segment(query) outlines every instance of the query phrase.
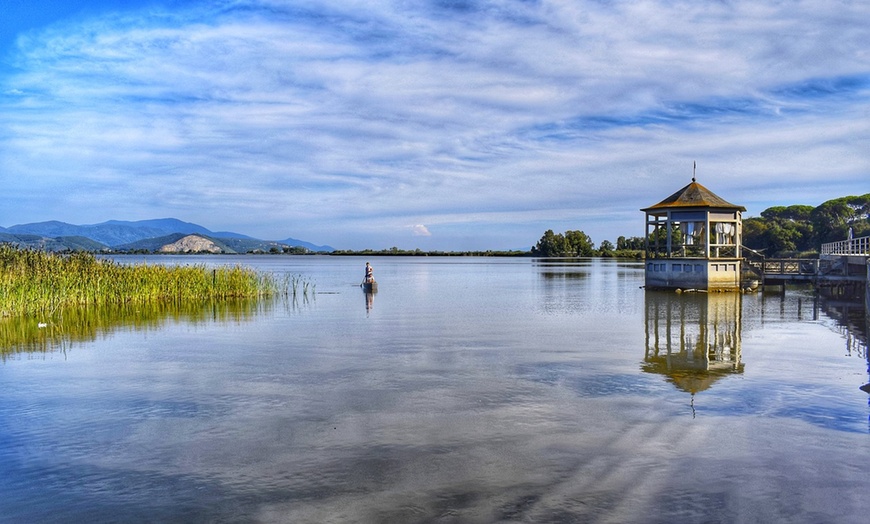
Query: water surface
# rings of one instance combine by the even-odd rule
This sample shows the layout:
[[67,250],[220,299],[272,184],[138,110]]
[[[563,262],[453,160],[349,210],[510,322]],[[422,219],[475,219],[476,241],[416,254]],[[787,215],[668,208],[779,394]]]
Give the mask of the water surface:
[[[258,303],[191,305],[183,309],[70,313],[42,328],[29,326],[14,351],[7,351],[0,366],[0,521],[498,522],[864,522],[870,511],[868,410],[866,336],[847,331],[809,290],[789,290],[782,294],[683,294],[644,292],[642,266],[634,262],[511,258],[209,256],[205,257],[145,257],[151,263],[249,264],[265,271],[302,275],[317,285],[306,295]],[[368,296],[359,288],[366,260],[373,263],[380,290]]]

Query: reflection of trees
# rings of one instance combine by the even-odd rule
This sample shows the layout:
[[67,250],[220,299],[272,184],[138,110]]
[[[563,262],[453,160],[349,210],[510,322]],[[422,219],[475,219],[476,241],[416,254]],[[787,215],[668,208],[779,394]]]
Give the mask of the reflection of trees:
[[678,388],[693,394],[708,388],[722,376],[743,371],[741,360],[741,293],[711,293],[681,294],[647,291],[645,297],[646,352],[642,368],[645,372],[663,374]]
[[4,358],[10,354],[23,351],[38,352],[47,352],[65,348],[69,343],[95,340],[99,335],[118,330],[144,330],[159,329],[169,322],[184,322],[193,324],[249,321],[258,315],[274,309],[282,301],[271,299],[238,299],[211,302],[183,301],[154,301],[149,303],[113,305],[93,305],[85,307],[70,307],[58,310],[49,318],[38,321],[33,317],[0,318],[0,358]]
[[581,258],[562,258],[557,260],[548,260],[544,259],[534,262],[533,266],[538,270],[538,274],[546,280],[558,281],[562,280],[583,279],[589,277],[591,269],[589,260]]

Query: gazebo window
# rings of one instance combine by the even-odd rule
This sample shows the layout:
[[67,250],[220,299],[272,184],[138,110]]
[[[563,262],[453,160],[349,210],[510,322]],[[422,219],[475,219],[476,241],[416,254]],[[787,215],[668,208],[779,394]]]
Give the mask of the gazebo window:
[[672,232],[669,231],[670,227],[666,215],[647,215],[647,256],[650,258],[661,258],[668,257],[670,253],[669,243]]
[[711,255],[714,257],[729,258],[733,258],[737,257],[737,246],[739,242],[738,235],[738,223],[733,217],[729,220],[725,221],[711,222],[711,246],[712,250]]
[[684,223],[685,232],[682,243],[681,255],[689,257],[704,257],[706,252],[705,221],[692,221]]

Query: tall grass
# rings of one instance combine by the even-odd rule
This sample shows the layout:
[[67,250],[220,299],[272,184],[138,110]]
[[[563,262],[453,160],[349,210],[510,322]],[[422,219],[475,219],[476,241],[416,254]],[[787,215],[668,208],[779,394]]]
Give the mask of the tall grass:
[[306,294],[309,288],[308,281],[296,276],[279,279],[272,275],[241,266],[210,268],[204,265],[169,266],[140,264],[125,265],[84,253],[61,255],[35,250],[22,250],[10,245],[0,245],[0,316],[48,314],[64,306],[143,303],[158,301],[217,300],[233,298],[253,298],[296,294],[301,284]]

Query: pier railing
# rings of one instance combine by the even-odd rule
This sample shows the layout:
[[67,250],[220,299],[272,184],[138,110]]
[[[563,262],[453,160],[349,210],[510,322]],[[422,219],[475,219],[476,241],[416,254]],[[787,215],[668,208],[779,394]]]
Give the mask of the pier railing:
[[806,276],[816,276],[819,272],[819,259],[768,259],[763,262],[762,269],[764,276],[781,275]]
[[819,258],[809,259],[799,259],[767,258],[762,253],[743,246],[742,250],[744,257],[744,279],[758,277],[762,283],[807,282],[866,282],[870,292],[870,237],[862,237],[822,245]]
[[820,252],[821,255],[863,255],[870,256],[870,236],[863,237],[840,241],[822,244]]
[[743,251],[745,263],[744,268],[763,280],[788,280],[805,281],[814,279],[820,272],[820,259],[798,259],[766,258],[762,253],[743,246]]

